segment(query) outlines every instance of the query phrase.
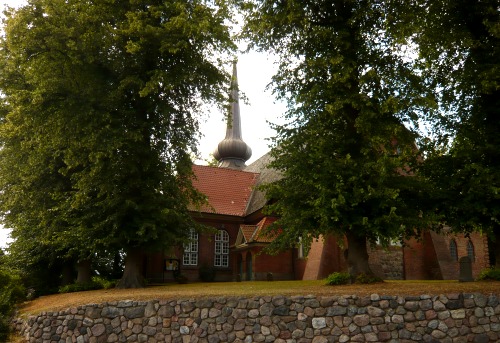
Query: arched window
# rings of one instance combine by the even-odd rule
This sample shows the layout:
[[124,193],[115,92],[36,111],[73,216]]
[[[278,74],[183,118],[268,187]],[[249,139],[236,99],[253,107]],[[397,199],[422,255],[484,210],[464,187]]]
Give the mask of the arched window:
[[474,246],[471,240],[469,240],[467,244],[467,254],[471,261],[472,262],[476,261],[475,260],[475,257]]
[[229,267],[229,236],[226,230],[219,230],[215,236],[215,251],[214,266],[219,267]]
[[183,265],[189,265],[196,266],[198,263],[198,234],[194,229],[190,229],[190,241],[184,245]]
[[453,238],[450,242],[449,246],[450,250],[450,255],[452,259],[452,261],[458,261],[458,257],[457,246],[456,242]]

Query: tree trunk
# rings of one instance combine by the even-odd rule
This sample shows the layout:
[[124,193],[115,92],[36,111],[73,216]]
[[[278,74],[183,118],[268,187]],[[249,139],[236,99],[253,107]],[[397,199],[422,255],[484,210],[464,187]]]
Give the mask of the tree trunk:
[[77,278],[76,282],[79,283],[90,283],[91,281],[91,260],[89,259],[85,259],[77,262]]
[[145,286],[145,281],[141,271],[142,255],[141,250],[137,248],[132,248],[127,251],[127,255],[125,261],[125,265],[123,275],[116,287],[124,289],[127,288],[141,288]]
[[351,231],[347,231],[346,236],[348,245],[347,256],[348,271],[351,276],[351,280],[355,281],[356,277],[361,274],[364,274],[368,276],[375,276],[371,269],[369,265],[368,260],[367,242],[365,236],[360,236],[356,234]]
[[61,284],[61,286],[65,286],[73,283],[74,279],[74,261],[70,260],[66,261],[65,261],[62,267]]

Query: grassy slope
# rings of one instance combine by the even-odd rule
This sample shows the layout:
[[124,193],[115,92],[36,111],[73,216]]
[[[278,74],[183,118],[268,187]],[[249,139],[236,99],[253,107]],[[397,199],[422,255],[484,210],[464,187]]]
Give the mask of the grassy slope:
[[494,294],[500,297],[500,282],[478,282],[460,283],[456,281],[390,281],[382,283],[367,285],[325,286],[323,280],[315,281],[295,281],[251,282],[195,283],[179,285],[175,284],[148,287],[143,289],[116,289],[60,294],[44,296],[23,304],[20,309],[20,315],[24,316],[36,314],[45,311],[55,311],[90,303],[99,303],[122,300],[180,299],[188,299],[206,297],[233,296],[243,296],[247,297],[271,295],[307,295],[312,294],[320,296],[356,295],[363,296],[372,294],[387,295],[418,295],[422,294],[433,295],[456,293],[473,293]]

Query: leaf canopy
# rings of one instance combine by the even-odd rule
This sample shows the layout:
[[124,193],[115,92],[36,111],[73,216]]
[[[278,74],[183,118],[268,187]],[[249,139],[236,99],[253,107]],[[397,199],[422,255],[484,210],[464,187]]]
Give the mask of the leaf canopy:
[[283,172],[284,179],[265,187],[273,204],[268,209],[280,217],[275,226],[285,228],[275,244],[275,248],[282,248],[326,234],[340,235],[349,232],[373,242],[379,240],[384,243],[412,235],[436,220],[426,199],[426,186],[421,178],[414,173],[419,165],[420,156],[417,148],[419,120],[424,110],[434,104],[432,96],[420,82],[420,77],[405,54],[406,49],[395,29],[394,9],[389,2],[371,1],[294,1],[278,2],[262,0],[249,7],[245,34],[258,48],[275,53],[279,56],[279,69],[272,82],[275,93],[289,102],[288,123],[277,127],[277,135],[273,142],[273,167]]
[[229,32],[230,10],[223,1],[212,5],[203,1],[131,1],[111,0],[92,2],[81,0],[32,0],[25,6],[8,12],[4,23],[5,33],[0,42],[0,90],[2,94],[0,134],[0,209],[4,225],[13,229],[12,235],[16,240],[10,248],[40,257],[48,252],[56,258],[70,257],[87,258],[97,252],[147,246],[153,249],[175,244],[186,239],[189,228],[196,225],[187,210],[189,204],[199,202],[202,198],[192,186],[191,155],[197,153],[198,122],[203,102],[224,103],[229,75],[223,70],[229,53],[235,49]]

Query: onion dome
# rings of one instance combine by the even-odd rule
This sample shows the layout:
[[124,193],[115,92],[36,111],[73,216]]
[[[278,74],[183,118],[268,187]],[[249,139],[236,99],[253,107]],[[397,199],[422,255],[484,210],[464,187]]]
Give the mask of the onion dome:
[[213,154],[214,158],[219,162],[218,167],[236,169],[242,169],[246,166],[245,163],[252,155],[251,149],[242,139],[241,121],[239,103],[239,95],[237,75],[236,62],[233,62],[233,72],[231,84],[231,109],[228,116],[226,134],[225,138],[219,143]]

